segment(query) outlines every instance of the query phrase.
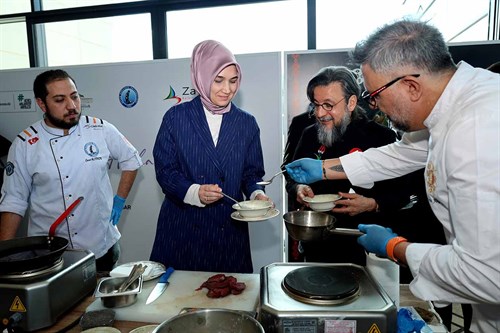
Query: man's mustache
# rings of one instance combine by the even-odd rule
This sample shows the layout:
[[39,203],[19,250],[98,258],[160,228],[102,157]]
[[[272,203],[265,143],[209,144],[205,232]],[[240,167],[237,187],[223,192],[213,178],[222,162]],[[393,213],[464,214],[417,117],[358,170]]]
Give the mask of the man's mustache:
[[332,121],[333,119],[333,117],[328,115],[329,116],[317,117],[317,120],[321,122],[325,122]]

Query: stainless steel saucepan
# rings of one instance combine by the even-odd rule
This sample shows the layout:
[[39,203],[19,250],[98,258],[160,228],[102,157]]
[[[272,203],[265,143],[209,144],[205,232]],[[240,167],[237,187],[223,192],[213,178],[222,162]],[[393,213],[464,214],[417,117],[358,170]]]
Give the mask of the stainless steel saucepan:
[[336,219],[331,215],[325,213],[313,211],[293,211],[285,214],[283,216],[288,233],[294,239],[300,241],[315,241],[325,239],[329,236],[334,234],[343,235],[361,236],[363,233],[357,229],[339,228],[335,228]]

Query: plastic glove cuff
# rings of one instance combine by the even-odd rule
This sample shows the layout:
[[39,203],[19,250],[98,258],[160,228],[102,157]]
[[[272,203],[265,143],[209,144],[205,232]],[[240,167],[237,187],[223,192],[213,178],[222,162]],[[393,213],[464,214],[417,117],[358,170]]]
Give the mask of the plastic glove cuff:
[[114,198],[114,203],[123,204],[125,203],[126,199],[116,194]]

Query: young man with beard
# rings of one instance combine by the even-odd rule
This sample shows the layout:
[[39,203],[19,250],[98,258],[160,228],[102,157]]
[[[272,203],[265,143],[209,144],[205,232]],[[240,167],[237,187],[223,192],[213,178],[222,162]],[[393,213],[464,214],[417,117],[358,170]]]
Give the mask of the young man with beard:
[[[387,127],[368,119],[364,111],[358,104],[361,89],[354,76],[348,68],[341,66],[330,66],[322,69],[308,82],[307,94],[314,112],[316,123],[304,129],[292,159],[294,160],[307,157],[322,160],[341,156],[356,151],[364,151],[370,148],[385,145],[396,141],[396,133]],[[355,228],[360,222],[375,221],[389,225],[390,215],[382,212],[393,212],[408,204],[412,189],[406,185],[407,179],[392,180],[378,183],[374,188],[368,190],[351,186],[350,181],[321,181],[308,185],[300,184],[287,177],[286,189],[290,196],[296,198],[298,204],[306,206],[305,197],[312,197],[317,194],[325,194],[338,193],[343,197],[332,211],[335,215],[337,227]],[[357,243],[355,238],[347,236],[335,236],[335,239],[313,242],[302,243],[306,261],[325,262],[347,262],[364,265],[366,257],[364,250]],[[351,188],[357,193],[348,193]]]
[[[34,82],[34,94],[38,105],[44,114],[44,118],[22,131],[14,141],[9,151],[0,201],[0,240],[13,239],[29,206],[28,236],[47,235],[52,223],[79,197],[85,198],[75,208],[63,224],[56,229],[56,236],[68,239],[71,248],[91,250],[95,254],[97,271],[110,271],[118,260],[120,250],[118,241],[120,236],[117,226],[125,201],[134,182],[138,168],[143,164],[137,151],[113,125],[101,119],[81,115],[81,103],[75,82],[64,70],[49,70],[38,75]],[[113,192],[108,173],[108,162],[110,158],[118,160],[121,171],[121,177],[116,194],[113,199]]]

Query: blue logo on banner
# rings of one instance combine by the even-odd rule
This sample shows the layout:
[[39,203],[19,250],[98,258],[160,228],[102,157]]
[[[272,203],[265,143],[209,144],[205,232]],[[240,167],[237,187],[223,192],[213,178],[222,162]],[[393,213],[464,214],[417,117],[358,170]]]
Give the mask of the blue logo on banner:
[[136,89],[134,87],[130,86],[125,86],[120,90],[119,97],[120,103],[125,107],[129,108],[133,107],[137,104],[138,100],[138,93]]

